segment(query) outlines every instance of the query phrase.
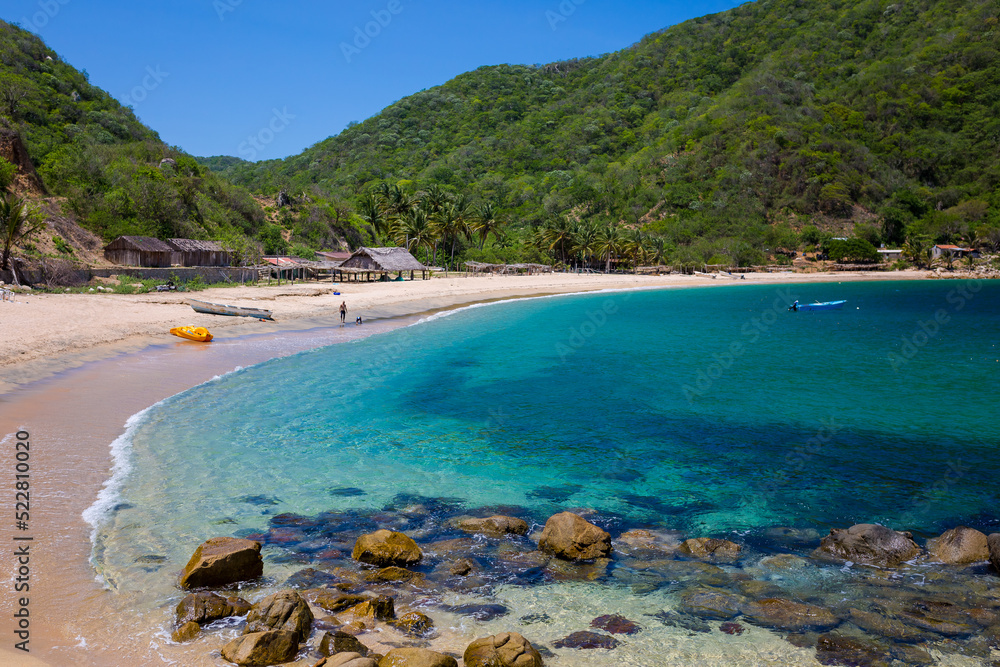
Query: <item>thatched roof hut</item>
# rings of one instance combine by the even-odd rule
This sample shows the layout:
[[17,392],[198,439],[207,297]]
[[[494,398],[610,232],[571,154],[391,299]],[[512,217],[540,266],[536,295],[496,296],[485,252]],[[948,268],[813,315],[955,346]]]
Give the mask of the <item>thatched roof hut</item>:
[[209,241],[185,239],[169,239],[168,243],[174,251],[172,260],[172,264],[178,264],[186,267],[201,266],[230,266],[230,254],[222,248],[220,244],[214,241]]
[[116,264],[127,266],[166,268],[171,267],[173,248],[165,242],[156,238],[141,236],[121,236],[104,247],[104,255],[107,260]]
[[415,272],[420,271],[422,276],[426,279],[427,267],[422,264],[404,248],[368,248],[362,247],[357,250],[335,270],[342,278],[355,276],[360,278],[364,274],[367,278],[371,278],[378,274],[385,280],[388,273],[398,273],[401,278],[404,273],[409,272],[412,281]]

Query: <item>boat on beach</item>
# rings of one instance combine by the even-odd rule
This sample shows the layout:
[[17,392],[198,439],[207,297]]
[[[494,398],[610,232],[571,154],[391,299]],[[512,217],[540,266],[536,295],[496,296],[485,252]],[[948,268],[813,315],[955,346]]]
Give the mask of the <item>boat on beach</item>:
[[189,340],[200,342],[209,342],[213,339],[213,335],[204,327],[184,326],[186,327],[176,327],[170,329],[170,333],[176,336]]
[[272,311],[264,309],[218,304],[189,299],[188,302],[195,311],[201,313],[229,316],[250,317],[261,319],[272,319]]
[[840,301],[825,302],[821,302],[809,304],[799,304],[796,302],[787,310],[792,311],[817,311],[840,310],[846,302],[846,300],[838,300]]

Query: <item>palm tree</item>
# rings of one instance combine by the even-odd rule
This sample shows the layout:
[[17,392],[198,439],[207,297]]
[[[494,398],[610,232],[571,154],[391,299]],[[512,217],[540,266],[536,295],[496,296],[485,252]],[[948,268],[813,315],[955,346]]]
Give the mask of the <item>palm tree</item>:
[[657,267],[661,265],[667,253],[667,244],[663,237],[656,237],[650,240],[651,260]]
[[6,270],[10,268],[10,257],[13,246],[27,240],[45,226],[44,220],[34,215],[34,211],[29,209],[23,198],[16,197],[10,193],[0,193],[0,233],[2,233],[2,256],[0,256],[0,270]]
[[547,245],[547,249],[551,251],[558,247],[561,260],[564,265],[568,263],[567,251],[574,246],[575,229],[571,221],[566,218],[562,218],[551,226],[545,230]]
[[600,256],[606,259],[605,273],[610,273],[612,259],[618,257],[622,252],[625,240],[620,228],[616,225],[612,223],[600,231],[596,240],[596,249]]
[[381,203],[380,199],[373,191],[369,190],[362,197],[359,202],[359,212],[363,220],[370,225],[373,231],[373,241],[378,246],[382,239],[388,237],[390,224]]
[[499,239],[501,223],[497,218],[497,213],[495,205],[491,202],[486,202],[478,207],[476,214],[476,219],[474,230],[480,239],[479,249],[482,250],[490,234]]
[[573,252],[582,256],[583,263],[589,268],[591,264],[593,255],[595,254],[597,246],[597,241],[599,234],[599,230],[597,226],[593,224],[589,224],[580,226],[576,233]]
[[414,253],[422,246],[430,247],[436,240],[435,230],[430,217],[425,209],[419,206],[411,208],[401,219],[397,234],[397,242],[405,243],[406,249]]

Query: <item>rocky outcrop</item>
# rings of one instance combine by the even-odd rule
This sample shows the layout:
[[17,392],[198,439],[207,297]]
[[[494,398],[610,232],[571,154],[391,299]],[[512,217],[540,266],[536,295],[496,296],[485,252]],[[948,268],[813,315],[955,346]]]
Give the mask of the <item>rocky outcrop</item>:
[[9,127],[0,119],[0,158],[4,159],[18,168],[11,185],[11,190],[16,193],[23,194],[42,195],[46,194],[41,180],[38,175],[19,134],[16,130]]
[[423,636],[433,631],[434,624],[431,618],[420,612],[412,611],[402,615],[395,619],[389,621],[389,624],[404,633],[413,636]]
[[540,550],[554,555],[565,560],[589,560],[606,557],[611,553],[611,541],[608,533],[577,515],[569,512],[563,512],[548,519],[544,528],[539,545]]
[[355,560],[380,567],[395,566],[405,567],[419,563],[422,559],[423,555],[420,549],[413,540],[404,534],[383,529],[370,534],[363,535],[356,541],[352,555]]
[[726,561],[737,560],[742,550],[741,546],[730,541],[711,538],[695,538],[684,541],[679,548],[680,553],[699,558],[711,558]]
[[449,656],[422,648],[398,648],[392,650],[378,662],[378,667],[458,667],[457,661]]
[[927,551],[933,560],[947,564],[967,564],[989,560],[989,550],[987,536],[982,532],[964,526],[960,526],[944,532],[940,537],[928,540],[926,544]]
[[180,578],[180,585],[184,588],[216,587],[259,578],[263,572],[263,561],[260,554],[261,546],[260,542],[228,537],[216,537],[208,540],[198,547],[185,567]]
[[367,599],[363,602],[353,607],[349,611],[356,617],[384,621],[390,620],[395,618],[394,602],[393,597],[382,595],[375,598]]
[[479,518],[465,519],[459,523],[459,528],[466,532],[486,535],[492,537],[502,537],[506,535],[526,535],[529,527],[526,521],[517,518],[506,516],[493,516],[488,518]]
[[256,633],[271,630],[278,630],[291,632],[296,638],[298,643],[304,642],[310,636],[313,619],[313,615],[307,603],[298,593],[291,591],[283,591],[266,597],[253,606],[248,616],[244,634]]
[[296,633],[282,630],[263,631],[243,635],[233,640],[224,646],[221,651],[222,655],[226,660],[240,665],[261,666],[282,664],[294,660],[298,650],[298,642]]
[[504,633],[475,640],[467,647],[463,658],[465,667],[543,667],[542,657],[536,649],[521,635],[517,633]]
[[247,601],[237,597],[224,598],[214,593],[208,592],[196,592],[188,595],[180,601],[176,609],[176,620],[178,627],[192,621],[201,624],[209,623],[213,621],[232,616],[241,616],[247,614],[252,607]]
[[854,563],[879,567],[896,567],[918,555],[919,549],[909,533],[899,532],[877,524],[859,524],[847,529],[833,529],[830,534],[821,541],[820,547],[813,552],[814,557],[844,561],[850,561]]
[[996,533],[989,535],[988,542],[989,560],[995,570],[1000,572],[1000,533]]

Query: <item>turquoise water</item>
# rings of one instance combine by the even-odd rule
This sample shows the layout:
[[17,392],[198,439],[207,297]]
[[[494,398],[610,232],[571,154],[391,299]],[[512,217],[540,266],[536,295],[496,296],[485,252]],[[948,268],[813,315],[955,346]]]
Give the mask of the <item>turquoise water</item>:
[[[473,308],[360,341],[324,348],[239,371],[174,397],[146,413],[131,433],[130,472],[103,529],[97,559],[127,563],[137,554],[190,551],[189,544],[220,532],[220,524],[235,535],[265,529],[268,515],[381,508],[408,497],[447,498],[454,508],[512,505],[542,520],[559,508],[590,507],[606,515],[609,525],[663,527],[704,535],[739,534],[752,541],[772,526],[801,526],[819,529],[873,521],[927,535],[959,523],[983,527],[996,526],[999,426],[995,419],[1000,351],[1000,285],[949,281],[644,291],[540,299]],[[788,313],[783,306],[793,300],[849,300],[842,312]]]

